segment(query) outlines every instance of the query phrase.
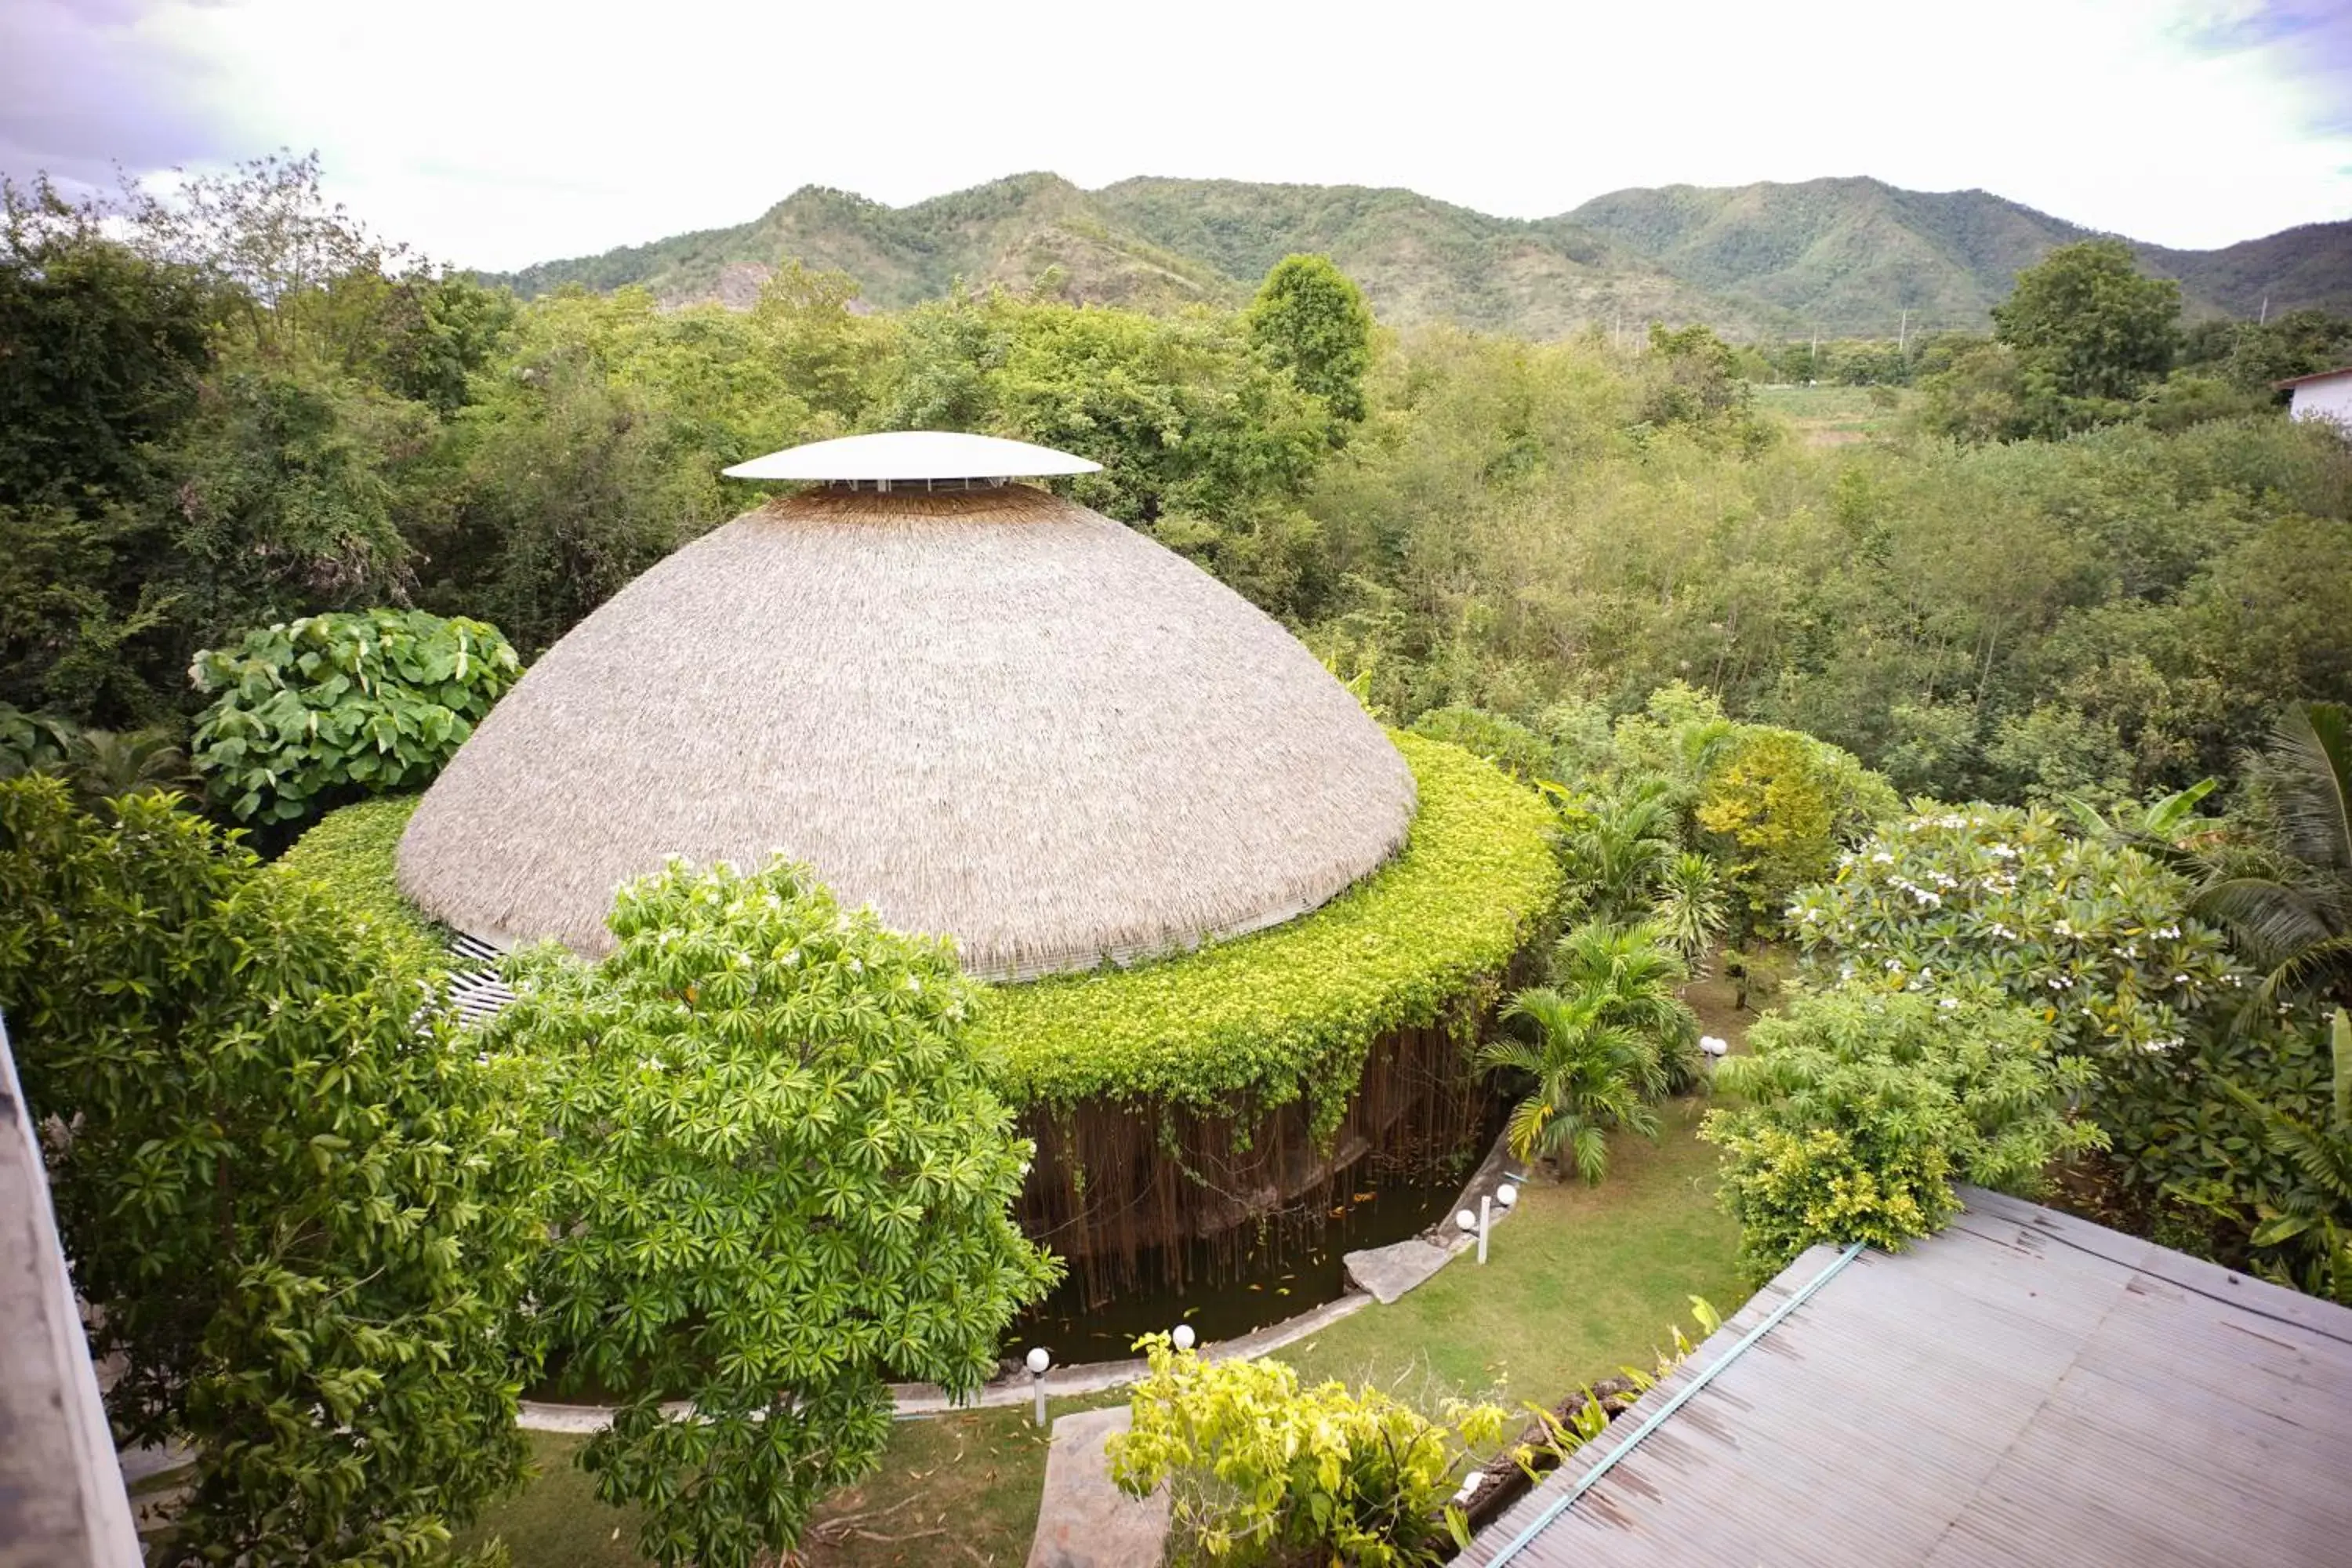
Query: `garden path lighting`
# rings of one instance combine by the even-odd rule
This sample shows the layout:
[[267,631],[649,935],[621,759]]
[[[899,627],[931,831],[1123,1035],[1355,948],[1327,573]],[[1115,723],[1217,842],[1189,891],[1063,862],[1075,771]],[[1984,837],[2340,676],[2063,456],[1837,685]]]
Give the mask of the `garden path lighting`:
[[1179,1323],[1171,1332],[1171,1342],[1175,1350],[1181,1352],[1192,1351],[1197,1342],[1197,1334],[1190,1324]]
[[1518,1194],[1517,1187],[1513,1183],[1506,1182],[1498,1185],[1494,1195],[1496,1204],[1505,1210],[1510,1209],[1516,1203]]
[[1494,1204],[1491,1196],[1481,1196],[1477,1232],[1477,1262],[1482,1266],[1487,1261],[1488,1245]]
[[1025,1363],[1032,1375],[1034,1399],[1034,1424],[1040,1427],[1046,1426],[1046,1397],[1044,1378],[1053,1361],[1050,1353],[1045,1347],[1039,1346],[1027,1351]]

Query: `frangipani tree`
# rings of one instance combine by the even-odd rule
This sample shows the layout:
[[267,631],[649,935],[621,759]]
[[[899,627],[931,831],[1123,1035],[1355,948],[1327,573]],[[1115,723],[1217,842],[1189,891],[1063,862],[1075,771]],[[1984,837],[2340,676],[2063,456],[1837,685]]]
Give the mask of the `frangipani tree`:
[[1836,965],[1841,977],[1895,990],[1931,992],[1958,981],[1984,982],[2042,1015],[2061,1048],[2097,1055],[2174,1050],[2192,1018],[2218,1002],[2241,998],[2249,978],[2231,958],[2219,933],[2188,916],[2192,892],[2183,877],[2122,843],[2074,837],[2046,811],[1976,805],[1953,809],[1932,805],[1882,827],[1858,849],[1843,856],[1832,879],[1801,890],[1790,903],[1790,924],[1816,963]]
[[[892,1380],[926,1380],[965,1394],[995,1371],[999,1336],[1014,1311],[1049,1287],[1057,1267],[1023,1237],[1009,1216],[1029,1155],[965,1039],[980,997],[943,944],[885,931],[867,911],[845,912],[803,868],[779,862],[753,873],[679,864],[621,890],[610,923],[618,950],[593,967],[546,948],[514,964],[519,1000],[491,1027],[488,1048],[529,1060],[544,1080],[543,1112],[556,1142],[551,1238],[538,1291],[551,1347],[575,1372],[636,1391],[583,1455],[604,1500],[644,1507],[641,1550],[660,1563],[738,1568],[791,1550],[817,1500],[873,1468],[888,1436]],[[663,1412],[669,1397],[692,1399],[691,1420]]]

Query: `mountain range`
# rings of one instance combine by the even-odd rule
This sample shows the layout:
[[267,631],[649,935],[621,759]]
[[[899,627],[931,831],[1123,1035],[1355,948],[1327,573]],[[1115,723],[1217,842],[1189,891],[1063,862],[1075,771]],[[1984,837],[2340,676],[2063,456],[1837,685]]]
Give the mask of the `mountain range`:
[[[1982,330],[2018,272],[2053,247],[2095,232],[1985,192],[1920,193],[1859,177],[1726,187],[1672,186],[1616,191],[1549,219],[1502,219],[1398,188],[1136,177],[1088,192],[1053,174],[1023,174],[899,208],[826,187],[804,186],[751,222],[486,277],[531,297],[573,282],[599,291],[640,284],[667,304],[713,300],[743,307],[782,258],[851,273],[869,307],[894,310],[945,294],[958,279],[1147,310],[1245,300],[1267,269],[1291,252],[1323,252],[1360,281],[1381,320],[1398,326],[1439,320],[1537,339],[1584,328],[1706,321],[1732,337],[1894,336],[1900,331]],[[2308,225],[2209,252],[2131,242],[2144,269],[2179,279],[2190,319],[2317,307],[2352,315],[2352,221]]]

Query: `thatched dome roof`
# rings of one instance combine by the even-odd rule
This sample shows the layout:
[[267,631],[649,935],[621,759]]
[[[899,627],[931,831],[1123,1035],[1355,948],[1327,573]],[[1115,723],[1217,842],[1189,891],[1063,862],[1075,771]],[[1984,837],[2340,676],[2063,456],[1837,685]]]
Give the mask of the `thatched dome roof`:
[[754,865],[779,848],[899,929],[953,935],[973,972],[1008,979],[1084,967],[1265,927],[1314,908],[1381,863],[1403,841],[1415,803],[1410,770],[1355,701],[1282,626],[1184,559],[1133,530],[1037,489],[1010,485],[955,490],[816,489],[771,502],[680,550],[634,582],[550,649],[491,712],[425,796],[399,847],[400,885],[423,909],[467,934],[500,944],[552,936],[590,953],[610,946],[603,923],[617,883],[658,868],[668,855]]

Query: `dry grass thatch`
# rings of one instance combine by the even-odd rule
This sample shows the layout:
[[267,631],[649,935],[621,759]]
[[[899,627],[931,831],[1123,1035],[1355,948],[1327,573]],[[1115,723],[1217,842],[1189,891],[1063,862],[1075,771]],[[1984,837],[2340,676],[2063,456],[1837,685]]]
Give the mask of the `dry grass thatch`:
[[1130,529],[1038,489],[1010,486],[940,493],[808,490],[746,514],[655,566],[557,643],[496,708],[425,797],[399,847],[400,885],[425,910],[465,932],[502,944],[551,935],[587,953],[610,945],[603,923],[614,887],[677,856],[755,865],[779,848],[898,928],[953,935],[972,972],[1004,979],[1095,966],[1274,924],[1317,906],[1381,862],[1402,842],[1415,805],[1412,775],[1379,728],[1282,626],[1185,560]]

